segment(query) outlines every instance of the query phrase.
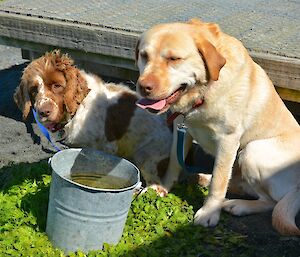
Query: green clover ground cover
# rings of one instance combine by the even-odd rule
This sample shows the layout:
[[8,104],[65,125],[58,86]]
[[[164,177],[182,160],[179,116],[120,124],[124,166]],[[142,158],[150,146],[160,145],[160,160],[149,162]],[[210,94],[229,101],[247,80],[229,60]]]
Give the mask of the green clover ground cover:
[[[182,185],[177,187],[167,197],[161,198],[156,195],[154,191],[150,190],[144,194],[138,196],[132,203],[121,240],[116,246],[105,244],[103,250],[86,253],[79,251],[75,253],[70,253],[69,256],[86,256],[90,257],[103,256],[115,257],[124,256],[152,257],[175,256],[248,256],[250,250],[244,242],[244,237],[227,230],[220,224],[217,228],[209,229],[191,225],[194,213],[200,206],[207,191],[194,185]],[[46,161],[33,164],[22,164],[4,168],[0,172],[0,256],[50,256],[65,256],[61,250],[53,248],[45,232],[49,187],[51,179],[51,172]]]

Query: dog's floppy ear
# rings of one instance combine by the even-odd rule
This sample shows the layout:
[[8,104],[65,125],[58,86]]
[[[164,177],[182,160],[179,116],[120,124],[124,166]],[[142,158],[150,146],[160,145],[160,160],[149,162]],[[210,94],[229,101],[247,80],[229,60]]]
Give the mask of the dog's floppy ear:
[[226,61],[226,60],[217,50],[214,45],[211,44],[208,40],[201,38],[196,38],[195,41],[196,45],[198,49],[202,55],[206,64],[210,77],[212,80],[217,81],[219,77],[219,75],[221,68],[225,65]]
[[198,19],[190,19],[187,23],[192,25],[195,29],[193,33],[193,37],[196,45],[199,51],[203,57],[205,62],[211,79],[217,81],[219,77],[220,70],[226,64],[226,59],[221,55],[213,44],[208,40],[205,32],[207,32],[213,37],[218,37],[220,33],[219,25],[212,23],[205,23]]
[[23,120],[26,120],[28,117],[30,111],[31,105],[31,103],[26,83],[22,80],[21,81],[14,94],[14,100],[19,109],[22,111],[23,115]]
[[61,54],[60,50],[59,49],[55,49],[57,50],[54,50],[48,54],[48,57],[51,61],[52,59],[53,64],[58,70],[63,71],[67,69],[73,65],[74,63],[73,59],[72,59],[67,55],[69,54]]
[[86,81],[82,76],[77,68],[71,65],[68,69],[64,70],[67,83],[64,96],[64,103],[66,107],[67,112],[73,115],[76,113],[78,107],[89,92],[90,90],[87,85]]
[[63,98],[64,104],[68,113],[72,115],[76,113],[78,107],[86,96],[90,90],[87,86],[87,83],[80,73],[79,69],[74,66],[74,62],[72,58],[67,55],[69,54],[61,54],[60,50],[54,50],[48,54],[48,58],[52,63],[55,68],[60,71],[63,72],[66,80],[66,86]]

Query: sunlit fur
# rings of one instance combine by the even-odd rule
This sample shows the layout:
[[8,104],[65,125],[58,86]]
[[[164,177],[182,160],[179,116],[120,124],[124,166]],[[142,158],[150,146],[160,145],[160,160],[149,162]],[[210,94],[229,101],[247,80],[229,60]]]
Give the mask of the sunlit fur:
[[[215,164],[213,169],[211,181],[205,176],[203,181],[210,182],[210,188],[209,195],[204,204],[196,213],[194,223],[206,226],[214,226],[218,224],[221,208],[235,215],[245,215],[269,210],[273,210],[272,222],[275,229],[285,235],[300,235],[300,231],[295,224],[295,216],[300,208],[300,129],[297,122],[285,106],[276,92],[272,83],[263,69],[252,60],[247,51],[240,41],[222,32],[217,24],[205,23],[194,19],[187,23],[177,23],[157,25],[142,34],[137,45],[136,56],[140,75],[137,85],[138,92],[144,97],[152,99],[165,99],[183,84],[187,86],[175,103],[170,104],[169,109],[184,114],[184,121],[189,133],[187,145],[191,145],[192,139],[196,140],[205,151],[215,156]],[[178,177],[180,167],[176,159],[176,138],[174,138],[170,163],[168,171],[164,180],[164,185],[168,191]],[[228,186],[250,193],[258,200],[225,199]],[[198,98],[204,98],[204,104],[197,108],[191,108]]]

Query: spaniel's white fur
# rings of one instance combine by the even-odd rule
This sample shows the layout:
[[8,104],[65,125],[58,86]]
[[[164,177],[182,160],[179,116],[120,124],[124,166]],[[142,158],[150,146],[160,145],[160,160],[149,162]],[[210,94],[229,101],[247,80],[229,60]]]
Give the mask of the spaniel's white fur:
[[172,134],[165,121],[162,117],[152,115],[141,109],[136,107],[137,94],[126,86],[103,82],[100,78],[75,67],[72,60],[66,55],[61,55],[59,51],[53,51],[31,62],[24,71],[20,84],[15,93],[15,101],[23,113],[23,118],[26,119],[31,106],[35,108],[42,123],[53,132],[63,128],[65,132],[65,137],[64,141],[67,145],[75,147],[90,147],[129,159],[139,168],[147,186],[161,183],[160,179],[167,167],[172,140]]

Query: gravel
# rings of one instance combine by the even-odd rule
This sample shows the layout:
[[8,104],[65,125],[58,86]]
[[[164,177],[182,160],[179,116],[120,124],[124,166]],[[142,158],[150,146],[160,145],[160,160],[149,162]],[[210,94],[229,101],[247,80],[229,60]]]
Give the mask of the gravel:
[[25,123],[22,120],[21,113],[18,109],[13,100],[13,94],[17,86],[18,86],[22,71],[29,61],[22,59],[22,58],[20,49],[6,46],[0,46],[0,73],[0,142],[0,169],[5,166],[20,163],[29,163],[36,162],[49,157],[54,153],[52,148],[44,137],[40,137],[40,133],[32,117]]

